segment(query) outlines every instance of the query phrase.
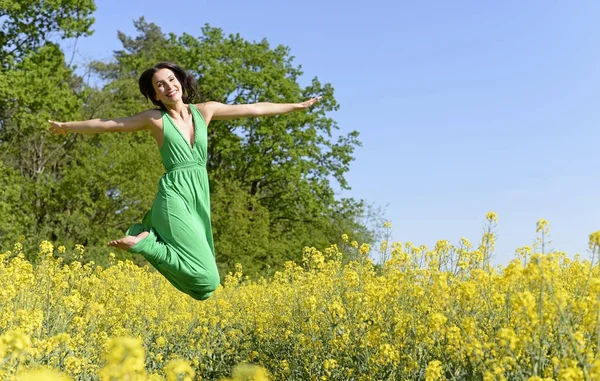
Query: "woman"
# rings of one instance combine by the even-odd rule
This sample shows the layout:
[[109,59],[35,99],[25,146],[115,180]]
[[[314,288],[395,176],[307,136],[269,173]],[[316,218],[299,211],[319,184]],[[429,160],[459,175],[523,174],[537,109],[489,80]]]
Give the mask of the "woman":
[[261,102],[252,104],[228,105],[217,102],[191,103],[196,97],[198,92],[195,79],[178,66],[168,62],[161,62],[144,72],[139,79],[139,87],[143,95],[159,108],[145,111],[130,117],[111,119],[98,119],[65,123],[50,121],[52,133],[65,135],[69,132],[81,133],[128,132],[149,130],[157,143],[166,172],[160,179],[158,191],[150,211],[146,213],[141,224],[135,224],[127,230],[125,237],[108,243],[108,245],[134,253],[140,253],[179,290],[198,300],[204,300],[210,297],[220,282],[216,264],[210,217],[209,185],[206,168],[207,158],[207,127],[211,121],[245,117],[256,117],[282,114],[311,107],[320,98],[314,98],[304,102],[291,104]]

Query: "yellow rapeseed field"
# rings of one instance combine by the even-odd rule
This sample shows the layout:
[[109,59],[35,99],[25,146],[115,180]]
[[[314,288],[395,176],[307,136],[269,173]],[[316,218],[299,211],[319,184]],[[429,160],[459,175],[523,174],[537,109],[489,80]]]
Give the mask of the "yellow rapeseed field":
[[26,261],[20,241],[0,257],[0,380],[411,380],[600,380],[600,270],[595,261],[600,254],[600,231],[590,235],[590,258],[569,257],[564,253],[546,252],[545,241],[550,227],[544,219],[537,222],[538,244],[517,249],[515,259],[503,267],[490,266],[490,254],[494,251],[496,214],[487,214],[487,228],[480,243],[473,246],[464,238],[456,246],[441,240],[432,248],[384,241],[379,249],[386,263],[374,265],[369,247],[343,235],[344,244],[323,249],[305,248],[303,263],[289,263],[269,278],[251,282],[240,269],[227,276],[222,287],[208,301],[198,302],[174,289],[164,278],[150,268],[142,268],[129,261],[115,261],[106,268],[69,259],[83,255],[84,246],[69,249],[42,241],[37,261]]

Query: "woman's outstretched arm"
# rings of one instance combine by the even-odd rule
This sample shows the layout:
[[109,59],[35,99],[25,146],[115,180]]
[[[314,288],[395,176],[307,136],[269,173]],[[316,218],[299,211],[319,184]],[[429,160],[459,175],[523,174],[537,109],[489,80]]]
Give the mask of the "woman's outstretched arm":
[[321,96],[299,103],[278,103],[262,102],[249,104],[229,105],[217,102],[208,102],[198,105],[198,108],[202,110],[205,117],[210,120],[223,120],[244,117],[256,117],[276,115],[307,109],[320,100]]
[[94,133],[117,132],[132,132],[150,129],[157,118],[161,118],[157,110],[148,110],[129,117],[112,119],[94,119],[83,121],[59,122],[48,120],[51,125],[50,131],[55,134],[65,135],[70,132],[88,134]]

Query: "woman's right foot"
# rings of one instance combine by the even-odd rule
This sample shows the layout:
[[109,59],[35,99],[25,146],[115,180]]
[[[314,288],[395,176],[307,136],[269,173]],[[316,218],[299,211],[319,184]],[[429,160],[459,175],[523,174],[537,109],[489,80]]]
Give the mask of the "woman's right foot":
[[126,236],[118,240],[110,241],[107,246],[115,247],[122,250],[129,250],[144,238],[149,235],[149,232],[145,231],[136,236]]

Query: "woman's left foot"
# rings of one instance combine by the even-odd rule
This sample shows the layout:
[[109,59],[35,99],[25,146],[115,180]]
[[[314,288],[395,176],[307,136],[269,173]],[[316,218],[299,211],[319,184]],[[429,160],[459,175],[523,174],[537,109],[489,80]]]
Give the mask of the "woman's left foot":
[[122,250],[129,250],[145,237],[149,235],[149,232],[145,231],[136,236],[126,236],[118,240],[108,242],[108,246],[112,246]]

